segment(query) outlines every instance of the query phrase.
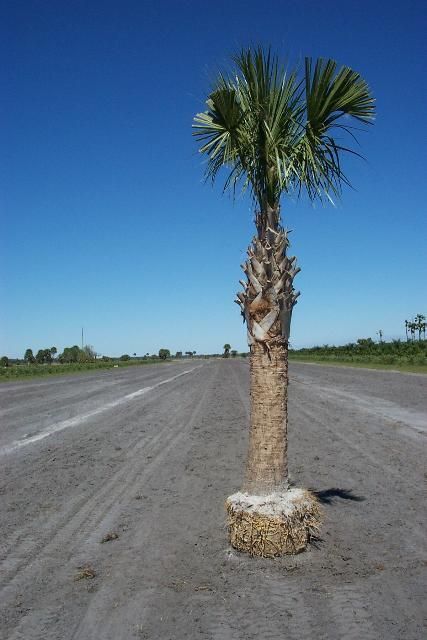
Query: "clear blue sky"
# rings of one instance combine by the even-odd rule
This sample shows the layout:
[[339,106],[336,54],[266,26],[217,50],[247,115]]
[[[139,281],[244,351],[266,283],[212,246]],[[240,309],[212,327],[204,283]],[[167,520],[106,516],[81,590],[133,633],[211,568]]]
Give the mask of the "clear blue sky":
[[63,347],[78,343],[84,325],[85,341],[104,354],[155,352],[161,347],[217,353],[225,342],[246,351],[246,335],[234,297],[241,274],[239,267],[253,232],[252,207],[248,197],[234,202],[202,181],[203,165],[191,133],[192,116],[201,109],[217,69],[225,65],[230,54],[249,43],[269,45],[293,63],[306,55],[330,57],[359,71],[371,86],[377,100],[377,121],[359,140],[366,162],[351,160],[344,163],[355,190],[346,189],[337,208],[283,200],[282,209],[285,224],[292,229],[292,248],[302,269],[295,284],[302,292],[294,313],[291,341],[294,346],[342,343],[384,332],[385,338],[404,336],[404,319],[426,311],[426,141],[426,4],[423,0],[380,3],[294,0],[172,1],[88,1],[16,0],[2,3],[0,19],[1,79],[0,164],[1,250],[1,320],[0,355],[22,356],[26,348]]

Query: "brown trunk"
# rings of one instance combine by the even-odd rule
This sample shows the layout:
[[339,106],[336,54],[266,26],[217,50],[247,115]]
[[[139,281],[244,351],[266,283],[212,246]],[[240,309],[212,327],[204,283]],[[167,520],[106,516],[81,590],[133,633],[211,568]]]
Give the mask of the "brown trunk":
[[256,216],[257,235],[248,250],[248,260],[242,265],[248,282],[240,281],[245,289],[236,296],[247,325],[249,346],[251,350],[250,365],[251,420],[245,491],[252,494],[263,494],[288,488],[287,453],[287,396],[288,374],[288,343],[292,310],[298,296],[293,286],[293,280],[299,269],[296,265],[296,259],[286,255],[289,244],[287,233],[280,225],[279,207],[275,209],[268,208]]
[[249,494],[260,495],[269,493],[276,490],[286,490],[288,486],[287,451],[287,397],[288,375],[288,348],[286,340],[273,344],[268,351],[263,344],[256,343],[251,346],[250,370],[251,421],[250,428],[248,457],[244,490]]

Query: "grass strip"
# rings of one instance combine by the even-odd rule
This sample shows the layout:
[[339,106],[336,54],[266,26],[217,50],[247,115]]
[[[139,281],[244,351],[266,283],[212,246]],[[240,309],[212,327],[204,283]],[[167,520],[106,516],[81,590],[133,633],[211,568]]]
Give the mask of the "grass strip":
[[292,362],[298,362],[308,364],[316,364],[326,366],[348,367],[355,368],[363,368],[379,370],[427,374],[427,365],[421,365],[402,363],[397,362],[392,364],[365,361],[343,360],[323,358],[319,357],[317,358],[308,356],[302,357],[296,357],[290,354],[288,359]]

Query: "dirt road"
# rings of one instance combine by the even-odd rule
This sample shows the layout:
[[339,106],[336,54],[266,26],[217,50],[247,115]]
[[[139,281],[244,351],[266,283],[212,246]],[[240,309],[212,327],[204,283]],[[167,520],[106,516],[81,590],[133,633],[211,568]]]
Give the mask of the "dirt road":
[[[423,503],[425,446],[427,419],[427,376],[299,364],[291,364],[290,401],[290,468],[293,483],[316,490],[326,512],[321,542],[302,555],[275,560],[249,559],[227,547],[223,505],[226,496],[240,488],[247,441],[248,405],[248,365],[244,360],[222,360],[214,362],[188,361],[181,364],[115,370],[86,376],[0,385],[0,499],[1,503],[0,556],[0,637],[12,640],[79,640],[176,639],[249,640],[253,639],[326,640],[423,639],[423,616],[425,612],[426,520]],[[109,533],[114,539],[101,543]]]

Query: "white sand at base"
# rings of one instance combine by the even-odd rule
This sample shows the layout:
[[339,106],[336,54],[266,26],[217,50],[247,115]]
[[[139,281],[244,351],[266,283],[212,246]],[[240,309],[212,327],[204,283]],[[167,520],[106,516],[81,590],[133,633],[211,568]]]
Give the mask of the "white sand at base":
[[276,492],[266,495],[251,495],[246,493],[238,492],[230,496],[227,501],[235,511],[242,511],[256,513],[273,516],[291,515],[296,507],[300,508],[305,505],[309,506],[312,501],[310,494],[306,490],[299,488],[293,488],[282,492]]

